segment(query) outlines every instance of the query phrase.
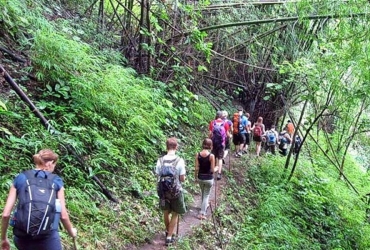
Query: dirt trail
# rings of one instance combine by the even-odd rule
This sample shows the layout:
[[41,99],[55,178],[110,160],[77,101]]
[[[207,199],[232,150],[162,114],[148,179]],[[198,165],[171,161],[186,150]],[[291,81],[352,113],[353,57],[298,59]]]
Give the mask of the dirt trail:
[[[193,199],[194,199],[193,203],[188,206],[187,211],[180,219],[179,230],[179,238],[183,237],[192,233],[192,228],[198,226],[202,221],[197,218],[198,212],[199,214],[200,206],[199,208],[201,198],[200,194],[196,194],[198,195],[193,195]],[[165,240],[165,236],[164,232],[156,234],[152,240],[148,243],[144,245],[136,247],[136,250],[164,250],[168,248],[164,245]],[[216,184],[212,187],[209,201],[211,204],[213,211],[218,203],[215,204],[215,193],[217,196],[216,202],[218,202],[219,198],[222,194],[221,190],[224,188],[222,188],[226,183],[226,179],[223,175],[223,178],[218,181],[215,179]],[[233,157],[231,159],[227,156],[222,172],[229,171],[229,165],[232,164],[230,161]],[[212,220],[212,215],[210,209],[208,207],[207,216],[207,220]],[[216,186],[216,192],[214,191]]]

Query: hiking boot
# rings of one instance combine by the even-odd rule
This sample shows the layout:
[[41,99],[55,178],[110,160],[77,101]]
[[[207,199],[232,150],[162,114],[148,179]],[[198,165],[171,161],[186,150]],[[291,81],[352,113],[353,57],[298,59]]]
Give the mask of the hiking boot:
[[172,244],[172,242],[173,244],[175,240],[173,236],[171,239],[166,238],[165,245],[168,246]]
[[221,180],[222,176],[221,178],[221,173],[218,173],[217,178],[217,180]]

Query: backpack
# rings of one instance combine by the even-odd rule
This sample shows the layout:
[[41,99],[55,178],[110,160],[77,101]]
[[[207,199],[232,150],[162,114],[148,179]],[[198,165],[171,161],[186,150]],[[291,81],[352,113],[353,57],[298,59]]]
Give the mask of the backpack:
[[299,151],[301,143],[302,142],[300,137],[298,136],[296,136],[294,146],[294,152],[297,154]]
[[262,133],[262,127],[260,125],[256,125],[253,132],[254,137],[261,137]]
[[181,193],[181,186],[178,179],[176,175],[177,175],[176,167],[180,159],[179,157],[174,158],[176,159],[170,160],[164,160],[162,156],[159,160],[160,162],[161,168],[160,168],[158,184],[157,189],[158,195],[161,200],[174,199],[179,197]]
[[[53,230],[57,230],[55,227],[54,221],[56,213],[56,209],[55,207],[57,195],[57,185],[53,181],[57,175],[53,174],[46,175],[45,171],[40,170],[35,173],[33,170],[23,171],[26,177],[26,182],[17,190],[18,202],[12,219],[14,224],[13,229],[13,234],[20,238],[41,239],[50,235]],[[45,177],[41,178],[38,176],[41,171],[45,173]]]
[[280,149],[284,149],[286,144],[288,144],[288,140],[285,136],[285,134],[288,132],[283,132],[279,134],[279,140],[280,142],[279,147]]
[[276,136],[274,132],[270,130],[270,131],[267,132],[267,141],[268,145],[275,145],[276,141]]
[[212,141],[214,146],[216,147],[220,145],[224,145],[224,142],[226,138],[226,131],[224,126],[224,122],[218,122],[215,120],[213,124],[212,137]]
[[238,112],[236,113],[234,113],[233,118],[233,122],[232,120],[233,126],[233,134],[238,134],[239,132],[239,127],[241,122],[241,118]]

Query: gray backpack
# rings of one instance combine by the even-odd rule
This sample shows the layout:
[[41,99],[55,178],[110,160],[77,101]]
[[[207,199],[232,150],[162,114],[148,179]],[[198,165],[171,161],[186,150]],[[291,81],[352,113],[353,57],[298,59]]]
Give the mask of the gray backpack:
[[164,160],[163,157],[159,159],[161,167],[159,174],[159,178],[158,183],[157,190],[159,198],[163,200],[174,199],[178,198],[180,196],[181,192],[181,186],[178,180],[176,167],[180,159],[180,157],[176,157],[175,159],[171,160]]

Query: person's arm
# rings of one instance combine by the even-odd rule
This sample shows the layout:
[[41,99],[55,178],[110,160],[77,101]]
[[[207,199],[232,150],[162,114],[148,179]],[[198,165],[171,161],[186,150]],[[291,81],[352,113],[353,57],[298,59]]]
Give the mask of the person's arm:
[[74,228],[73,227],[69,217],[68,212],[66,206],[65,200],[64,187],[60,187],[62,188],[58,191],[57,196],[60,201],[61,207],[62,208],[61,213],[61,221],[64,227],[67,231],[70,236],[72,237],[76,237],[77,235],[77,230]]
[[218,171],[218,167],[219,166],[215,167],[215,158],[214,154],[212,154],[210,155],[211,169],[212,173],[214,173]]
[[213,122],[212,120],[209,125],[209,138],[212,138]]
[[195,170],[194,175],[194,179],[196,182],[198,178],[199,166],[198,154],[199,156],[198,152],[195,157]]
[[178,169],[180,170],[179,174],[179,178],[180,182],[184,182],[186,178],[185,176],[186,172],[185,165],[185,161],[181,158],[178,164],[180,164],[177,166],[181,168]]
[[247,127],[246,125],[247,130],[246,130],[249,134],[252,128],[251,127],[251,122],[247,121]]
[[285,136],[287,138],[288,142],[288,144],[291,144],[292,141],[290,136],[289,133],[286,133]]
[[180,175],[179,178],[180,181],[183,182],[185,181],[185,175]]
[[224,126],[226,133],[226,135],[229,139],[231,134],[230,131],[230,126],[228,122],[226,122],[225,121]]
[[278,141],[279,136],[277,131],[274,131],[275,135],[275,138],[276,144],[279,144],[279,139]]
[[230,134],[230,138],[232,138],[233,132],[233,124],[231,120],[229,125],[230,129],[229,127]]
[[255,122],[251,128],[252,133],[254,129],[256,125],[256,124]]
[[16,201],[17,196],[16,192],[16,188],[12,185],[9,191],[9,192],[5,206],[2,214],[1,231],[1,246],[3,250],[7,250],[10,249],[10,245],[9,241],[7,237],[7,231],[11,214],[11,212]]

